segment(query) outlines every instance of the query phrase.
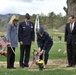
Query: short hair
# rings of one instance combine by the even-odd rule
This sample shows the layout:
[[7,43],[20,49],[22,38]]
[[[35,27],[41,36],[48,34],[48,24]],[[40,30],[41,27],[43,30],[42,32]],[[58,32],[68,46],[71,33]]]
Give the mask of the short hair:
[[72,19],[76,18],[73,16],[75,15],[71,15],[68,17],[72,17]]

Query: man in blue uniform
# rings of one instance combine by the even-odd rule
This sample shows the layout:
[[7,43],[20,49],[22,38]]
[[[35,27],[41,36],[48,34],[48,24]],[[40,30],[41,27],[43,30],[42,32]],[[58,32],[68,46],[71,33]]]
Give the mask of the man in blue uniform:
[[51,38],[48,33],[44,31],[43,27],[40,27],[38,32],[37,35],[37,42],[39,50],[40,59],[42,60],[43,58],[43,54],[45,51],[44,58],[44,65],[45,63],[44,69],[46,67],[49,55],[49,52],[53,44],[53,42]]
[[[33,44],[34,43],[34,23],[30,21],[30,15],[27,12],[25,16],[25,21],[21,22],[19,26],[19,29],[18,29],[18,38],[20,43],[20,67],[28,67],[28,63],[29,63],[29,57],[30,57],[30,49],[31,49],[31,44]],[[24,56],[24,55],[26,55]],[[24,54],[25,53],[25,54]],[[25,58],[24,58],[25,57]],[[23,61],[24,60],[24,61]]]

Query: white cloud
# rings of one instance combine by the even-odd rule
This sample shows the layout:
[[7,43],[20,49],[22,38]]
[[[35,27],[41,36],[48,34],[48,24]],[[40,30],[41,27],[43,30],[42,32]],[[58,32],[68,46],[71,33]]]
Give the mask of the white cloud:
[[35,14],[33,13],[38,14],[36,13],[40,14],[41,12],[45,14],[49,14],[48,13],[53,11],[57,14],[61,12],[64,16],[65,14],[65,13],[63,9],[63,6],[67,5],[66,4],[66,0],[2,0],[0,3],[0,7],[1,5],[0,10],[0,14],[14,13],[23,14],[27,13],[27,12],[31,14]]

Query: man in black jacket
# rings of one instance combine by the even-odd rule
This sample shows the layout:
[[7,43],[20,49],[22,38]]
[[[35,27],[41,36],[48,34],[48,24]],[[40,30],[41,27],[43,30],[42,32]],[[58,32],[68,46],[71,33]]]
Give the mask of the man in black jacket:
[[40,27],[38,32],[37,35],[37,42],[38,46],[39,50],[38,48],[40,57],[41,61],[43,58],[43,54],[45,51],[44,58],[44,65],[45,63],[44,69],[46,67],[49,55],[49,52],[53,44],[53,42],[51,38],[48,33],[44,31],[43,27]]
[[[34,23],[30,21],[30,16],[27,12],[25,16],[25,21],[21,22],[19,26],[18,33],[18,37],[20,44],[20,67],[28,67],[29,60],[30,54],[31,44],[35,43],[34,42]],[[24,52],[25,54],[25,60],[24,57]],[[23,62],[23,60],[24,60],[24,61]]]
[[74,19],[76,18],[72,15],[69,17],[69,23],[66,24],[65,31],[65,41],[67,48],[67,52],[68,62],[68,66],[66,67],[72,67],[76,65],[76,23]]

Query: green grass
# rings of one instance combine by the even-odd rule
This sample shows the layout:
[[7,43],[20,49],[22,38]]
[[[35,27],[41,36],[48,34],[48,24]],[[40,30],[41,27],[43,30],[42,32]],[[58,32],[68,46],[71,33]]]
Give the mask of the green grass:
[[[66,44],[62,43],[57,42],[59,43],[54,43],[49,53],[49,59],[65,59],[66,57],[67,56],[63,54],[63,53],[65,49],[65,45]],[[16,55],[15,60],[18,61],[19,61],[20,55],[20,48],[18,48],[20,47],[16,48]],[[36,43],[33,45],[32,44],[30,55],[30,60],[32,60],[33,54],[32,53],[34,48],[38,49]],[[6,57],[0,55],[0,61],[6,61]],[[59,51],[58,53],[58,49],[61,49],[60,53]]]
[[44,71],[40,71],[42,72],[38,71],[29,71],[26,69],[18,69],[14,70],[10,69],[11,70],[6,69],[2,68],[4,69],[0,69],[0,75],[76,75],[76,70],[70,70],[72,71],[68,70],[56,70]]
[[[49,70],[49,69],[46,71],[40,71],[42,72],[38,71],[35,71],[34,68],[31,72],[31,69],[25,68],[24,69],[17,67],[18,68],[14,70],[12,69],[7,69],[4,67],[0,67],[0,75],[76,75],[76,69],[72,70],[56,69],[54,70]],[[57,37],[54,39],[54,43],[49,53],[49,59],[51,60],[56,59],[60,60],[58,59],[64,59],[62,60],[66,59],[66,55],[63,54],[63,53],[66,49],[64,42],[63,34],[59,34],[62,36],[62,43],[59,42],[58,36],[59,32],[58,34],[54,34],[50,33],[51,37],[53,35]],[[31,47],[30,58],[31,61],[33,57],[33,54],[32,53],[34,48],[38,49],[37,46],[36,42],[35,45],[34,43]],[[16,50],[16,55],[15,60],[18,61],[19,61],[20,55],[20,49],[18,45],[18,48]],[[6,61],[6,57],[0,55],[0,61]],[[58,49],[61,49],[60,53],[59,51],[58,53]]]
[[[56,32],[53,32],[53,33],[50,31],[48,31],[50,36],[54,36],[53,37],[54,42],[57,42],[55,43],[54,43],[52,47],[49,53],[49,59],[63,59],[67,57],[63,54],[63,53],[66,48],[65,49],[64,39],[63,35],[64,36],[63,34],[65,33]],[[37,44],[38,43],[36,43],[32,45],[31,48],[30,56],[30,60],[32,60],[33,54],[32,53],[34,48],[38,49]],[[18,61],[19,61],[20,55],[20,48],[19,45],[17,49],[16,47],[16,56],[15,60]],[[5,57],[0,55],[0,61],[6,61],[6,58]],[[59,35],[63,36],[62,37],[62,43],[59,42],[58,34]],[[58,52],[58,49],[62,48],[60,49],[62,49],[61,52]],[[1,33],[1,32],[0,31],[0,33]],[[5,33],[4,32],[4,34],[5,34]],[[56,35],[56,33],[57,33],[57,34]]]

